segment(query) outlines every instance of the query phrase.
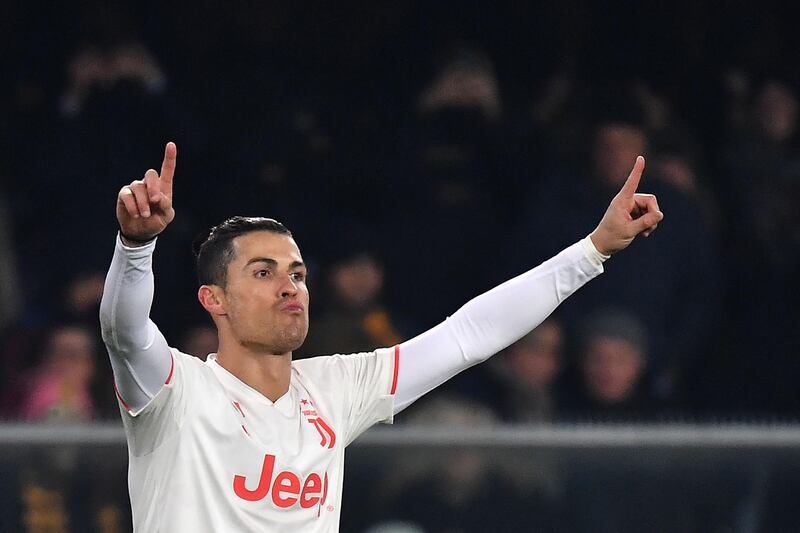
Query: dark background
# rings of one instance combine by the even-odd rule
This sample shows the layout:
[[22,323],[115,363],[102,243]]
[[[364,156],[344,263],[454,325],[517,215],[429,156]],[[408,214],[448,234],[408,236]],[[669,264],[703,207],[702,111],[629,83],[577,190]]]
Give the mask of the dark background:
[[[475,294],[536,264],[592,230],[613,192],[588,196],[571,186],[588,177],[594,128],[604,121],[634,123],[654,139],[645,156],[677,152],[695,173],[692,187],[682,192],[661,183],[650,165],[641,189],[659,192],[667,219],[649,242],[636,243],[581,304],[582,293],[563,307],[566,329],[575,329],[587,304],[630,290],[615,305],[645,301],[659,316],[640,316],[649,326],[655,371],[681,375],[660,392],[689,416],[795,416],[798,410],[796,348],[797,230],[796,134],[763,150],[751,146],[750,109],[764,84],[774,79],[797,98],[797,36],[790,2],[579,2],[309,2],[33,2],[0,5],[0,172],[9,241],[5,255],[14,261],[18,304],[4,322],[5,336],[16,347],[20,337],[39,339],[54,325],[64,321],[63,294],[73,280],[105,272],[116,229],[112,206],[119,187],[159,164],[165,140],[176,140],[179,151],[175,196],[178,218],[160,241],[156,262],[157,294],[152,315],[170,339],[206,321],[194,300],[195,282],[189,244],[194,234],[232,214],[274,215],[292,228],[311,267],[318,295],[327,266],[346,250],[368,248],[386,267],[383,301],[406,338],[434,324]],[[473,111],[428,120],[419,110],[420,94],[453,57],[462,64],[487,66],[498,88],[500,110],[489,126]],[[150,86],[135,76],[90,86],[76,111],[67,98],[75,82],[74,60],[86,49],[105,55],[132,43],[158,68]],[[438,142],[461,144],[470,158],[444,178],[418,163],[419,151]],[[443,205],[431,185],[439,180],[478,201]],[[36,342],[29,342],[5,377],[35,363]],[[537,111],[549,92],[566,96],[544,120]],[[760,204],[753,191],[769,189],[774,195]],[[770,180],[775,166],[787,170],[778,184]],[[329,302],[316,300],[314,313],[321,313]],[[643,105],[642,87],[654,98]],[[762,232],[758,220],[775,222]]]

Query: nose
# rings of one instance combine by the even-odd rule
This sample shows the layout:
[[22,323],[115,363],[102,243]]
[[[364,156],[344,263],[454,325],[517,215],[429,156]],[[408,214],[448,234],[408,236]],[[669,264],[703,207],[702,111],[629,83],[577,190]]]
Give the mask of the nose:
[[294,281],[291,277],[291,275],[287,275],[284,282],[281,287],[281,298],[292,298],[296,296],[298,292],[297,286]]

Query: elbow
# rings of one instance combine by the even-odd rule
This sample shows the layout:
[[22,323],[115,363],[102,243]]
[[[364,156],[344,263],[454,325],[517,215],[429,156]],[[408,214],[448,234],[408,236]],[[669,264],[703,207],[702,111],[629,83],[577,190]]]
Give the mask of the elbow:
[[105,294],[101,300],[99,315],[99,319],[101,327],[101,335],[104,343],[109,347],[113,345],[114,337],[113,314],[112,306],[108,298]]
[[131,348],[144,344],[144,340],[147,335],[146,328],[134,327],[125,324],[126,321],[120,319],[114,306],[105,296],[101,302],[99,317],[101,329],[101,336],[105,345],[111,353],[121,354],[129,352]]
[[471,366],[485,361],[505,347],[502,341],[502,335],[498,335],[495,327],[488,321],[471,318],[468,306],[465,306],[447,320],[448,327],[459,349],[462,359]]
[[141,319],[133,319],[127,314],[121,312],[114,298],[105,295],[101,301],[99,316],[101,328],[101,336],[103,341],[110,353],[120,355],[134,353],[149,346],[154,336],[150,323],[146,316]]
[[115,344],[114,339],[114,333],[113,329],[109,323],[101,320],[101,336],[104,343],[108,348],[112,348]]

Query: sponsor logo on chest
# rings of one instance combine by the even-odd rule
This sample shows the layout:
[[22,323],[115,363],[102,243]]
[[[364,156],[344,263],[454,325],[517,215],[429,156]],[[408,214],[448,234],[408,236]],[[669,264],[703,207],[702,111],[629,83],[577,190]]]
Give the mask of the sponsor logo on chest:
[[[252,478],[248,480],[246,476],[238,474],[233,477],[233,489],[236,496],[243,500],[253,502],[269,498],[276,507],[282,509],[298,508],[309,509],[318,506],[318,514],[326,500],[328,489],[328,473],[311,472],[306,475],[298,474],[290,470],[275,471],[276,456],[268,453],[264,455],[260,476],[255,483]],[[324,449],[332,450],[336,442],[336,433],[318,414],[312,402],[303,398],[300,402],[300,410],[306,421],[314,427],[320,437],[319,445]],[[244,421],[246,417],[239,402],[232,402]],[[243,423],[242,428],[249,437],[249,432]]]
[[298,507],[306,509],[322,505],[327,497],[328,487],[328,477],[327,472],[322,476],[314,471],[304,478],[288,470],[281,471],[274,474],[275,456],[270,454],[265,454],[258,484],[254,489],[248,489],[245,476],[239,475],[234,476],[233,483],[234,493],[240,498],[246,501],[260,501],[269,496],[276,507],[286,509],[293,507]]

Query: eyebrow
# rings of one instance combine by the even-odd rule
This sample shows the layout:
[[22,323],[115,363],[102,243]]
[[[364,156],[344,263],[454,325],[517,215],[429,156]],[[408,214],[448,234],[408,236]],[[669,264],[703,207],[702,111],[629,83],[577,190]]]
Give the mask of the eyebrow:
[[[278,263],[275,259],[264,257],[256,257],[251,259],[246,263],[245,268],[255,263],[266,263],[273,267],[277,267]],[[289,269],[293,269],[307,266],[301,261],[294,261],[289,265]]]

